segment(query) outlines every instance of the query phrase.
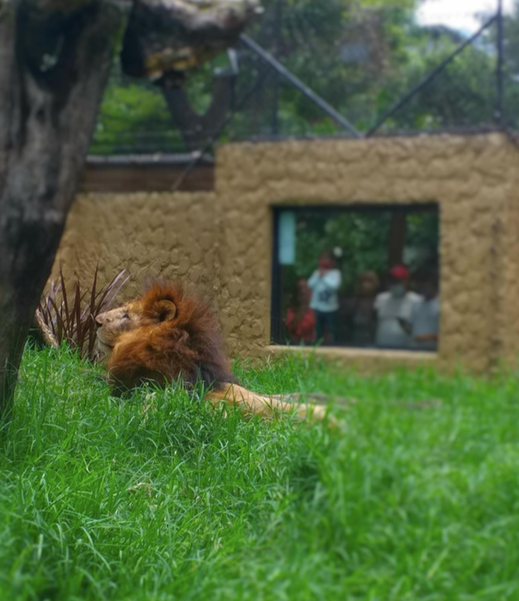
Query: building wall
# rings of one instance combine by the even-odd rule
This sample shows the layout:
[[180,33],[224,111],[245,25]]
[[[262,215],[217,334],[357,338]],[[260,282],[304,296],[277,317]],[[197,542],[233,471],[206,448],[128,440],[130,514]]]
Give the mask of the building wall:
[[501,243],[499,249],[499,263],[497,272],[502,274],[503,281],[501,288],[501,306],[498,305],[498,311],[500,332],[499,341],[500,346],[496,350],[496,361],[503,359],[510,365],[517,368],[519,355],[518,351],[519,331],[519,169],[514,169],[513,173],[509,174],[509,181],[506,194],[507,198],[506,208],[500,215],[499,223]]
[[91,282],[95,269],[98,264],[100,283],[105,284],[124,268],[131,273],[131,280],[122,293],[124,298],[131,298],[140,293],[146,281],[158,278],[182,279],[195,290],[209,298],[216,299],[215,260],[215,236],[216,198],[214,193],[135,193],[131,194],[85,194],[78,197],[69,216],[66,229],[54,267],[52,278],[58,276],[60,265],[67,279],[72,279],[76,276],[87,285]]
[[[223,146],[217,153],[215,193],[175,194],[92,195],[80,197],[71,215],[59,257],[68,270],[86,274],[99,260],[103,277],[112,276],[119,268],[128,267],[136,280],[128,292],[135,293],[144,274],[185,278],[217,303],[231,354],[255,357],[269,351],[272,253],[273,206],[291,205],[414,204],[437,202],[441,211],[441,326],[439,355],[432,361],[416,355],[416,363],[436,363],[449,369],[459,364],[475,371],[489,371],[503,360],[515,360],[519,338],[519,205],[518,180],[519,152],[504,135],[491,134],[475,136],[453,136],[447,135],[361,140],[301,141]],[[366,362],[377,365],[412,364],[414,360],[386,351]],[[352,362],[352,350],[343,352],[344,361]],[[361,352],[354,362],[363,363]],[[339,351],[332,353],[335,359],[342,355]]]
[[503,136],[495,134],[480,136],[439,136],[343,141],[321,141],[229,146],[220,149],[217,164],[217,193],[226,218],[222,226],[222,237],[233,242],[222,246],[222,315],[234,352],[256,354],[269,343],[269,327],[272,232],[272,205],[359,204],[373,203],[404,204],[438,202],[440,210],[441,230],[441,278],[442,306],[439,363],[449,367],[461,364],[477,371],[489,370],[502,357],[509,359],[515,355],[519,338],[517,309],[518,227],[516,172],[519,162],[518,150]]

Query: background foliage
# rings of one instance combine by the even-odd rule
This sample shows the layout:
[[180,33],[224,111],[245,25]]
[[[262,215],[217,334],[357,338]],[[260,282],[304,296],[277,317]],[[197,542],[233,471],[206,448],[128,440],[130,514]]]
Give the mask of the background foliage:
[[[264,0],[265,14],[249,33],[257,41],[354,124],[361,131],[367,131],[398,100],[453,51],[471,32],[456,31],[443,26],[421,26],[417,20],[417,11],[421,3],[416,0]],[[476,42],[465,49],[446,70],[385,124],[382,131],[403,130],[426,130],[493,125],[495,121],[496,99],[496,27],[492,26]],[[337,126],[316,106],[293,87],[282,81],[245,47],[238,46],[239,74],[234,85],[235,106],[255,82],[261,81],[250,102],[235,112],[233,121],[222,140],[278,135],[337,134]],[[184,148],[181,137],[175,128],[159,87],[146,85],[123,78],[116,64],[111,83],[105,96],[92,151],[100,153],[123,152],[181,152]],[[506,124],[514,129],[518,125],[519,71],[518,52],[519,20],[517,11],[505,17],[505,94]],[[215,69],[228,67],[227,57],[221,57],[187,80],[186,90],[194,106],[201,111],[210,104]],[[490,15],[481,15],[482,23]]]
[[[295,264],[284,268],[284,288],[295,290],[297,278],[308,278],[317,267],[317,262],[320,252],[339,247],[343,255],[338,265],[342,273],[342,291],[354,293],[359,275],[366,270],[375,270],[383,278],[390,267],[389,262],[389,241],[392,210],[325,211],[299,209],[296,214],[296,251]],[[404,249],[404,257],[412,270],[419,268],[424,257],[433,259],[437,257],[439,242],[439,223],[437,211],[408,212],[406,216],[407,230]]]

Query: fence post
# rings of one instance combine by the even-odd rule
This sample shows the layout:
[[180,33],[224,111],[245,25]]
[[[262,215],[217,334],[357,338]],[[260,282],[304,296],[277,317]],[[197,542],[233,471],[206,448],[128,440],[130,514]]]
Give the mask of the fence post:
[[[273,96],[272,113],[271,134],[275,136],[279,135],[279,113],[280,81],[280,77],[278,73],[274,73],[273,84]],[[276,59],[280,60],[282,30],[283,8],[283,0],[277,0],[274,27],[274,55]]]
[[504,124],[504,42],[503,19],[503,0],[497,0],[497,58],[496,79],[497,79],[495,120],[498,125],[503,126]]

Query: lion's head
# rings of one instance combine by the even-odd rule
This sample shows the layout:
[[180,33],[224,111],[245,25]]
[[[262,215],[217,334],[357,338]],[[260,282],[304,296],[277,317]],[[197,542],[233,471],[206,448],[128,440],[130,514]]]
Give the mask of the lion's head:
[[97,345],[101,361],[108,361],[112,351],[124,334],[145,326],[151,326],[172,321],[177,315],[177,309],[171,289],[168,290],[169,294],[162,298],[158,298],[156,289],[144,297],[98,315],[96,319],[97,331]]
[[122,334],[140,327],[141,323],[142,312],[140,309],[139,302],[131,302],[124,305],[100,314],[96,317],[97,333],[97,340],[98,356],[100,360],[107,361],[112,351]]
[[144,379],[152,379],[159,383],[176,380],[180,375],[189,384],[201,378],[207,385],[219,381],[231,382],[230,368],[223,350],[223,343],[216,316],[206,303],[186,293],[181,286],[170,284],[155,284],[141,298],[101,314],[96,319],[97,329],[97,360],[107,364],[110,377],[130,387]]

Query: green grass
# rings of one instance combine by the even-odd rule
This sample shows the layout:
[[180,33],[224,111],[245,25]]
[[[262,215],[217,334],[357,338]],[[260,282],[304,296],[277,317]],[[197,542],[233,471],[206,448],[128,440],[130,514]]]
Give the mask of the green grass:
[[0,442],[0,600],[21,600],[256,600],[493,600],[519,599],[519,385],[510,373],[491,381],[462,376],[444,377],[429,371],[365,378],[348,371],[336,372],[314,361],[296,360],[266,364],[256,371],[241,363],[236,370],[249,387],[265,392],[316,391],[358,398],[358,404],[332,407],[344,425],[334,433],[323,425],[300,425],[288,417],[272,423],[241,419],[237,410],[224,413],[188,399],[183,390],[154,391],[149,387],[125,402],[111,397],[105,385],[66,351],[26,351],[12,425]]

